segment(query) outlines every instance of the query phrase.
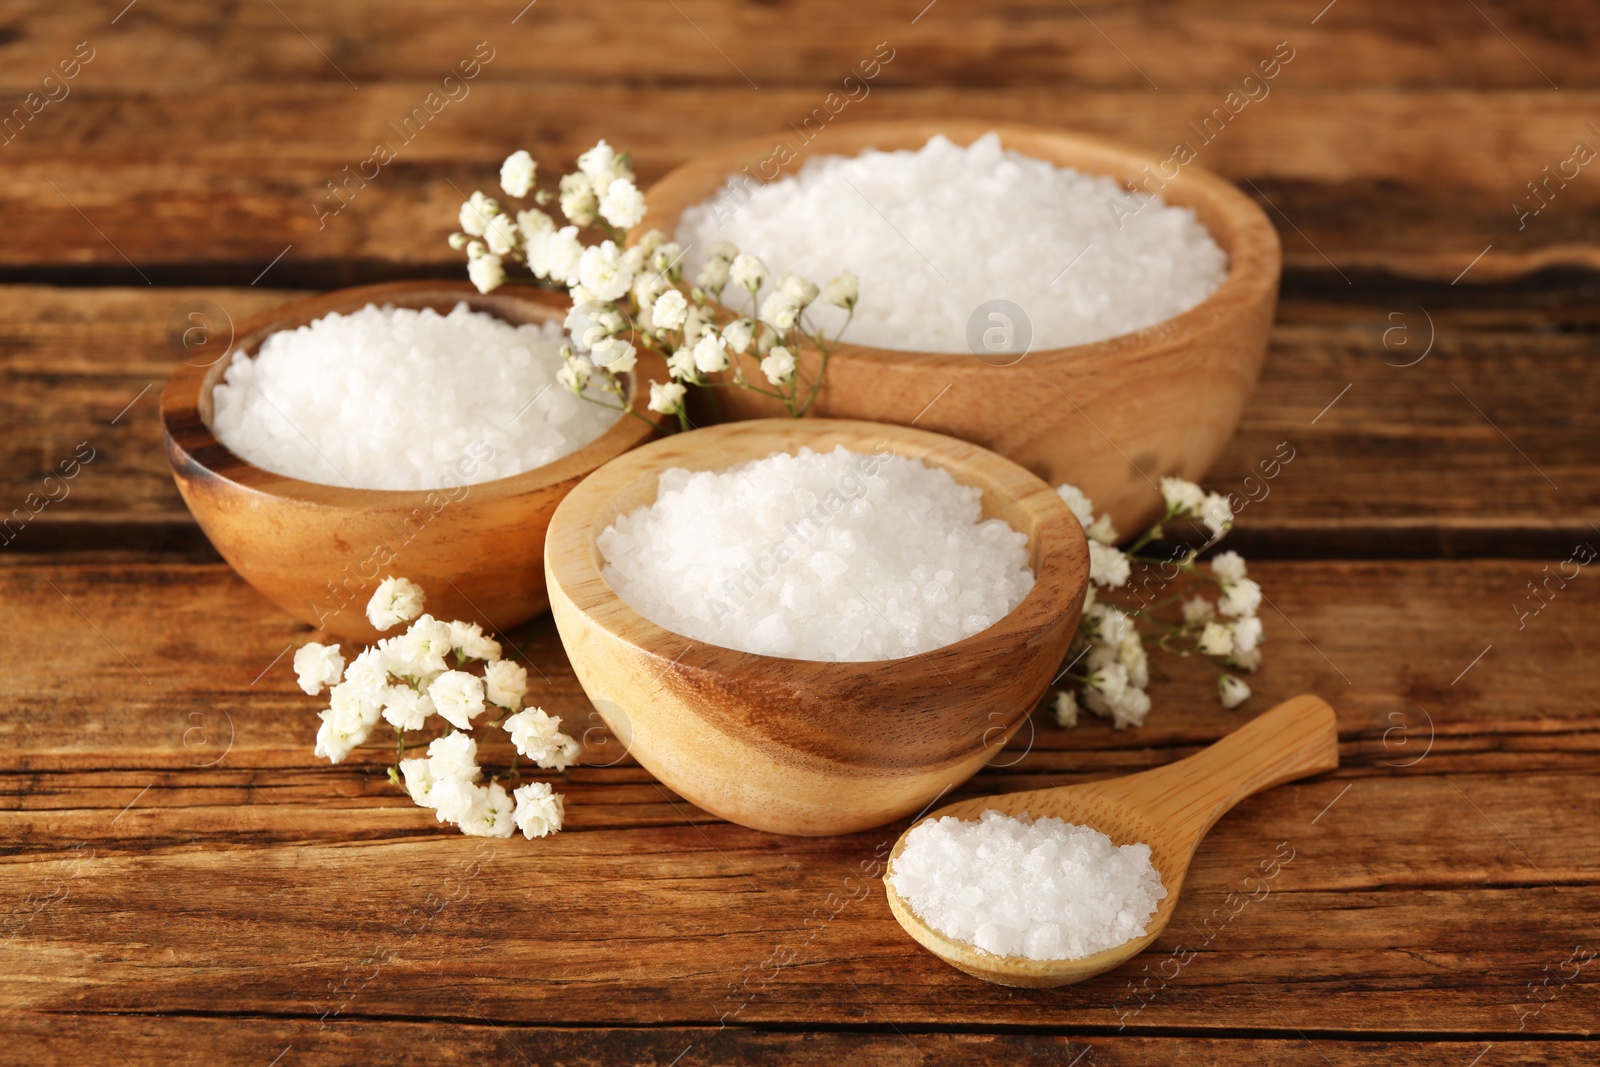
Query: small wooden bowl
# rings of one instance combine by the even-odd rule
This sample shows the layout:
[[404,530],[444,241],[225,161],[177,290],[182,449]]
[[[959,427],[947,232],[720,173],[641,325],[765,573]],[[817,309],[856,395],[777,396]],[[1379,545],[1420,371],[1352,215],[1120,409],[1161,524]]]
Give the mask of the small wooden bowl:
[[[1130,334],[1084,345],[1030,352],[1009,365],[994,365],[978,355],[898,351],[846,343],[836,347],[814,414],[916,425],[983,445],[1017,462],[1053,485],[1069,482],[1084,490],[1127,533],[1152,520],[1163,507],[1155,484],[1163,474],[1200,480],[1231,437],[1262,366],[1275,309],[1281,262],[1277,233],[1261,209],[1230,183],[1190,163],[1158,190],[1166,202],[1191,208],[1229,257],[1229,273],[1219,289],[1191,311]],[[807,145],[790,132],[745,141],[702,155],[668,174],[648,191],[649,212],[642,224],[674,235],[683,211],[716,195],[730,176],[744,172],[759,182],[796,173],[810,155],[857,155],[865,149],[916,149],[937,133],[963,146],[994,130],[1006,148],[1090,173],[1112,175],[1131,188],[1151,173],[1165,177],[1161,159],[1098,138],[1054,129],[964,120],[928,119],[838,124]],[[775,402],[746,391],[726,389],[717,394],[727,418],[755,418],[782,414]],[[1053,273],[1066,267],[1081,249],[1062,248],[1059,262],[1036,265]],[[867,290],[862,301],[891,300],[893,295]]]
[[[169,460],[181,495],[215,547],[244,579],[291,615],[341,638],[370,641],[377,638],[363,611],[378,581],[390,574],[408,577],[424,587],[429,612],[439,617],[479,620],[501,629],[539,613],[547,606],[542,557],[543,537],[558,503],[586,474],[650,437],[651,427],[627,415],[594,441],[548,465],[507,478],[448,489],[405,491],[358,489],[302,481],[255,467],[226,448],[211,434],[212,392],[236,350],[251,353],[271,333],[300,326],[331,312],[350,313],[372,303],[448,311],[460,302],[515,324],[563,321],[566,297],[524,287],[482,295],[469,284],[427,281],[394,283],[346,289],[294,302],[251,320],[236,331],[233,351],[207,365],[179,363],[161,396],[161,412]],[[667,373],[658,356],[642,354],[628,388]]]
[[[1045,692],[1073,640],[1088,577],[1088,550],[1082,527],[1050,487],[1018,466],[976,445],[913,428],[835,419],[774,419],[725,424],[656,441],[602,466],[563,501],[551,522],[545,556],[552,611],[574,671],[597,709],[642,765],[676,792],[715,815],[757,829],[796,835],[839,834],[872,827],[912,813],[974,773],[1000,750]],[[889,661],[823,662],[770,657],[715,646],[663,629],[631,608],[604,582],[597,537],[618,515],[654,501],[660,474],[669,469],[716,470],[803,446],[829,451],[839,444],[862,453],[884,448],[943,467],[961,483],[981,488],[983,512],[1027,534],[1036,584],[1017,608],[985,631],[928,653]]]

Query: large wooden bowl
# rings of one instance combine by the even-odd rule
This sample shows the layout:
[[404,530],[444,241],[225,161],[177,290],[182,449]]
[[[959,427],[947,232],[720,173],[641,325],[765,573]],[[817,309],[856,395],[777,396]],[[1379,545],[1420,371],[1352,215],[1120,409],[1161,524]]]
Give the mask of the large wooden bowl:
[[[390,574],[408,577],[425,588],[428,610],[438,617],[485,621],[499,629],[530,617],[547,607],[542,557],[545,532],[557,504],[588,473],[651,436],[651,427],[628,415],[588,445],[546,466],[492,482],[428,491],[354,489],[303,481],[257,468],[222,445],[211,433],[212,391],[233,356],[206,364],[179,363],[161,397],[161,414],[174,478],[183,498],[217,550],[243,578],[289,614],[341,638],[371,641],[376,638],[363,610],[379,579]],[[333,312],[349,313],[371,303],[450,311],[459,301],[517,324],[563,320],[566,296],[520,287],[481,295],[469,284],[427,281],[352,288],[294,302],[240,326],[233,348],[251,354],[266,336]],[[642,356],[628,387],[667,374],[658,356]]]
[[[1191,311],[1136,332],[1096,343],[1032,352],[1008,366],[975,355],[908,352],[845,343],[835,350],[814,414],[916,425],[984,445],[1056,485],[1066,481],[1081,487],[1126,532],[1134,531],[1162,509],[1155,483],[1164,474],[1200,480],[1233,434],[1262,365],[1275,308],[1282,256],[1276,232],[1260,208],[1230,183],[1190,163],[1159,190],[1166,202],[1191,208],[1229,257],[1229,272],[1220,289]],[[936,133],[964,146],[993,129],[1005,147],[1087,172],[1114,176],[1130,187],[1150,172],[1165,176],[1161,159],[1097,138],[1053,129],[961,120],[929,119],[834,125],[809,145],[786,133],[744,141],[698,157],[667,175],[648,192],[649,212],[642,225],[675,234],[683,211],[716,195],[730,175],[743,172],[762,180],[795,173],[813,155],[855,155],[866,149],[917,149]],[[717,398],[730,418],[754,418],[781,414],[775,403],[745,390],[723,389]],[[1081,249],[1063,247],[1058,262],[1037,264],[1040,270],[1061,271]],[[863,290],[862,301],[893,300],[893,294]],[[781,144],[796,157],[779,170]]]
[[[546,568],[552,611],[573,668],[594,705],[639,762],[675,791],[713,814],[756,829],[800,835],[846,834],[915,812],[972,774],[1000,750],[1048,688],[1073,639],[1086,586],[1089,556],[1082,527],[1049,486],[1010,461],[966,442],[912,428],[831,419],[734,422],[661,439],[610,462],[586,480],[558,506],[546,543]],[[821,450],[841,445],[863,453],[886,447],[947,469],[959,482],[981,488],[983,512],[1027,534],[1036,584],[1016,609],[985,631],[928,653],[889,661],[822,662],[769,657],[716,646],[663,629],[631,608],[603,581],[597,537],[618,515],[655,500],[659,474],[673,467],[710,471],[804,446]]]

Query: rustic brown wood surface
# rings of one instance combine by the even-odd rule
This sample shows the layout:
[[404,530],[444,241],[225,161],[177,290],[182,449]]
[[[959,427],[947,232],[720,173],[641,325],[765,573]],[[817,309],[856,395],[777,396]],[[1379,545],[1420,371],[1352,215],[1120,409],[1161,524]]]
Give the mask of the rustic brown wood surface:
[[[1595,576],[1546,581],[1581,542],[1600,547],[1599,182],[1573,150],[1600,147],[1600,9],[1512,0],[1113,3],[520,1],[465,7],[430,1],[221,5],[175,0],[65,4],[18,0],[0,12],[0,514],[14,516],[0,535],[0,1064],[616,1063],[1593,1064],[1600,1009],[1591,957],[1600,946],[1600,714]],[[1166,932],[1126,967],[1064,990],[1006,990],[959,974],[911,942],[892,918],[874,872],[907,822],[842,838],[782,838],[723,823],[664,789],[628,756],[583,698],[547,615],[511,632],[542,703],[586,739],[584,764],[565,773],[569,828],[550,840],[474,842],[438,825],[386,783],[378,751],[332,768],[310,756],[316,705],[295,689],[287,653],[308,634],[222,565],[184,508],[166,467],[155,403],[191,314],[234,323],[319,288],[462,271],[444,241],[456,205],[517,145],[560,161],[602,136],[631,149],[646,180],[739,137],[788,136],[852,74],[870,90],[826,124],[933,115],[1064,125],[1165,154],[1179,140],[1263,205],[1280,232],[1287,270],[1265,371],[1238,433],[1206,483],[1245,501],[1234,536],[1267,592],[1268,655],[1245,710],[1223,711],[1198,665],[1160,660],[1148,726],[1118,733],[1099,720],[1063,732],[1041,711],[958,797],[1092,781],[1188,756],[1282,698],[1316,691],[1338,711],[1341,768],[1246,800],[1207,835]],[[1209,136],[1196,130],[1283,41],[1294,58]],[[478,75],[408,138],[396,126],[477,53]],[[330,192],[383,141],[399,148],[377,177]]]

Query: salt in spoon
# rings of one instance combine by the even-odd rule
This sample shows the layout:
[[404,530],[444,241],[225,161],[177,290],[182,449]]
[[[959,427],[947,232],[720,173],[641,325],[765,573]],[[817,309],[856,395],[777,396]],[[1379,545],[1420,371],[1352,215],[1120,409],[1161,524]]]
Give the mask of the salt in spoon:
[[950,804],[927,816],[976,820],[987,809],[1011,816],[1055,817],[1103,832],[1118,846],[1141,842],[1150,845],[1152,861],[1167,891],[1141,937],[1079,959],[1045,960],[996,955],[941,933],[924,922],[897,893],[890,882],[894,862],[906,845],[906,833],[896,842],[884,879],[888,902],[897,920],[915,940],[960,971],[988,981],[1013,987],[1050,987],[1076,983],[1116,967],[1148,947],[1164,930],[1174,911],[1192,857],[1202,838],[1221,816],[1246,797],[1277,785],[1338,767],[1336,715],[1331,707],[1315,695],[1300,695],[1278,705],[1202,751],[1173,763],[1137,774],[1085,784],[975,798]]

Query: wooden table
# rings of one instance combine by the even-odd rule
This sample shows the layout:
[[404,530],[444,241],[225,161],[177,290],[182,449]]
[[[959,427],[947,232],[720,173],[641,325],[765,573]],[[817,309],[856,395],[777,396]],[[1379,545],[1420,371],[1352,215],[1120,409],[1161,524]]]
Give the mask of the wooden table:
[[[0,968],[0,1061],[19,1063],[1018,1063],[1113,1064],[1594,1063],[1600,918],[1596,578],[1545,582],[1581,546],[1598,546],[1600,178],[1551,179],[1581,144],[1600,147],[1600,12],[1581,3],[1268,0],[1162,5],[939,2],[502,2],[53,3],[17,0],[0,19],[0,114],[11,114],[82,41],[76,76],[0,143],[0,502],[33,509],[0,551],[4,954]],[[383,781],[380,754],[332,768],[311,758],[314,705],[295,690],[286,651],[307,636],[223,566],[182,508],[162,455],[155,397],[175,358],[168,327],[207,300],[237,318],[319,287],[461,271],[443,239],[457,203],[517,145],[563,161],[602,135],[631,149],[646,179],[713,145],[797,123],[884,41],[894,56],[836,122],[928,114],[991,117],[1092,129],[1166,153],[1285,41],[1295,57],[1200,150],[1200,160],[1260,199],[1281,229],[1287,261],[1282,304],[1264,380],[1210,486],[1231,492],[1284,441],[1296,457],[1242,513],[1236,538],[1270,597],[1268,654],[1250,710],[1310,689],[1339,708],[1342,769],[1248,801],[1209,835],[1173,924],[1154,950],[1117,972],[1062,991],[1011,991],[962,977],[904,938],[876,887],[850,880],[902,827],[837,839],[789,840],[718,822],[662,789],[599,732],[567,783],[568,828],[552,840],[480,842],[440,827]],[[1200,670],[1167,666],[1146,728],[1058,730],[1045,713],[967,794],[1090,779],[1180,758],[1237,726]],[[493,59],[370,180],[328,193],[483,41]],[[579,728],[596,725],[545,619],[511,635],[538,669],[537,699]],[[1244,884],[1264,860],[1287,857],[1265,896]],[[75,478],[45,481],[79,452]]]

